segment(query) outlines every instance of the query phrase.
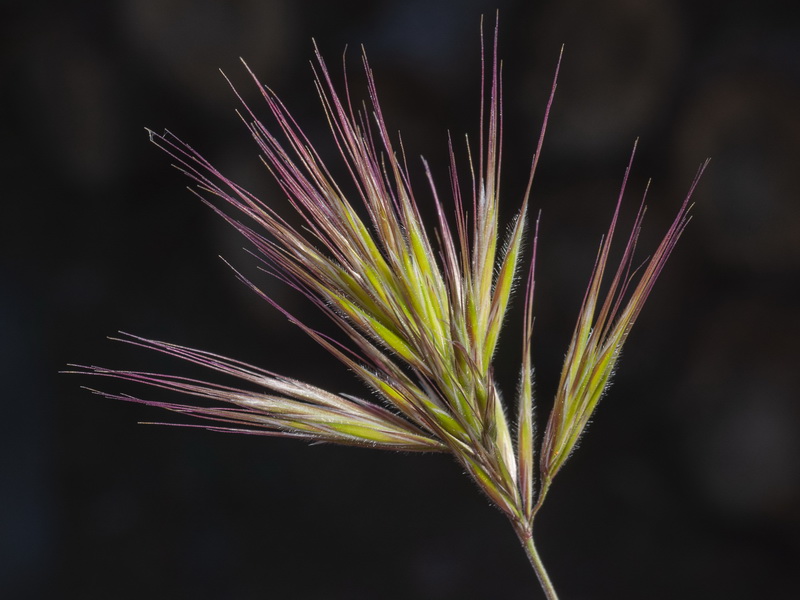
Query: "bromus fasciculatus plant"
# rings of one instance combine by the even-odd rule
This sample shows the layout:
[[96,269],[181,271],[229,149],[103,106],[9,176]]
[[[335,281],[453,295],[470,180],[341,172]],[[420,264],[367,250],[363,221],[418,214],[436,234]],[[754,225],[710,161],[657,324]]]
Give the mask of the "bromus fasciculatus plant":
[[[557,596],[532,540],[533,525],[554,479],[570,455],[611,380],[622,347],[658,277],[688,221],[689,199],[706,164],[701,166],[673,222],[646,264],[632,270],[633,256],[644,213],[643,200],[616,268],[607,264],[630,166],[626,172],[608,231],[603,238],[568,351],[540,448],[535,446],[531,352],[533,325],[534,271],[538,222],[532,229],[529,199],[556,85],[554,80],[521,206],[502,241],[498,212],[501,160],[501,87],[496,28],[493,46],[484,59],[479,149],[466,149],[470,188],[463,189],[452,142],[448,200],[425,162],[423,167],[437,218],[434,229],[423,223],[402,147],[395,144],[384,123],[372,70],[362,54],[369,99],[361,108],[354,107],[348,87],[337,91],[321,54],[316,50],[315,82],[330,128],[356,192],[350,195],[334,180],[320,155],[275,94],[255,80],[278,126],[276,133],[267,128],[244,103],[241,115],[270,171],[302,221],[301,229],[291,225],[272,207],[226,177],[188,145],[169,132],[150,136],[197,185],[197,194],[252,244],[268,272],[309,299],[342,331],[345,343],[303,323],[245,278],[241,279],[354,373],[378,401],[330,393],[318,387],[212,353],[130,335],[122,340],[180,358],[256,386],[260,391],[175,376],[92,366],[78,372],[142,383],[192,396],[203,402],[164,403],[100,391],[104,396],[151,405],[215,422],[201,427],[374,448],[451,454],[512,524],[549,599]],[[524,278],[523,342],[515,403],[503,404],[491,366],[516,278]]]

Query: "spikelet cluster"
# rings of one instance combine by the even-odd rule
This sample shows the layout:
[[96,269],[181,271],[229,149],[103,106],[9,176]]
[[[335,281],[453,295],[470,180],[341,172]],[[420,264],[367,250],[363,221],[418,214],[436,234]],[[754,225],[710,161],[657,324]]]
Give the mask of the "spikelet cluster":
[[[571,453],[611,379],[623,345],[656,280],[688,220],[689,199],[697,178],[652,258],[635,272],[630,268],[644,211],[640,208],[618,265],[607,278],[609,254],[628,175],[627,171],[610,226],[601,243],[540,448],[535,448],[531,353],[536,232],[529,232],[529,197],[556,85],[554,81],[525,192],[513,222],[503,226],[498,222],[501,161],[501,87],[496,38],[485,59],[479,149],[468,153],[465,167],[471,187],[463,190],[452,142],[448,191],[444,194],[423,162],[430,188],[423,193],[435,204],[436,224],[423,224],[402,147],[395,144],[386,128],[372,71],[362,55],[369,99],[365,106],[354,106],[348,88],[338,91],[318,50],[314,70],[317,91],[355,193],[346,194],[279,98],[255,80],[278,127],[270,131],[245,104],[241,115],[267,166],[302,222],[300,229],[290,224],[269,203],[251,195],[170,132],[150,136],[196,184],[199,196],[253,245],[268,271],[312,301],[344,333],[345,343],[304,324],[246,280],[242,279],[360,378],[372,392],[373,400],[333,394],[317,387],[211,353],[128,335],[125,340],[199,365],[253,385],[260,391],[161,374],[88,367],[83,372],[147,384],[195,397],[203,401],[179,403],[150,402],[125,395],[104,395],[151,404],[179,413],[211,420],[208,429],[257,433],[392,450],[450,453],[512,522],[522,538],[530,535],[531,522],[553,479]],[[504,407],[491,365],[515,280],[525,278],[523,330],[519,384],[514,404]]]

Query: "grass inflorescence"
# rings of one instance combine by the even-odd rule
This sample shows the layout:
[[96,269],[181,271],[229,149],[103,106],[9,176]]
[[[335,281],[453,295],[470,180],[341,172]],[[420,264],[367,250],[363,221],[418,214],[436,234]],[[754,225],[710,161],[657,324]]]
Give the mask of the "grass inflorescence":
[[[452,141],[448,200],[423,162],[436,217],[435,228],[423,223],[402,146],[394,143],[384,123],[372,70],[362,53],[369,102],[354,106],[348,86],[338,91],[318,49],[314,69],[317,92],[355,193],[345,192],[279,98],[250,72],[278,126],[275,132],[267,128],[243,101],[241,117],[259,148],[265,164],[300,217],[303,227],[295,227],[270,206],[225,176],[188,145],[169,132],[149,136],[195,184],[199,196],[253,245],[266,270],[313,302],[344,333],[345,343],[302,322],[245,278],[241,279],[354,373],[379,401],[330,393],[321,388],[212,353],[128,335],[123,340],[188,361],[241,381],[241,385],[226,385],[156,373],[86,367],[79,372],[147,384],[202,399],[183,403],[153,402],[126,395],[101,392],[104,396],[147,404],[212,421],[207,429],[251,433],[391,450],[450,453],[512,523],[549,598],[557,597],[532,541],[533,522],[554,478],[571,454],[611,380],[622,347],[653,286],[688,221],[689,199],[705,164],[700,169],[670,228],[648,262],[634,270],[631,266],[644,212],[644,197],[616,268],[607,264],[630,167],[626,171],[610,227],[601,242],[540,447],[535,444],[533,370],[531,359],[537,221],[531,229],[529,199],[556,85],[554,80],[525,191],[514,220],[505,228],[498,222],[502,139],[500,64],[495,41],[484,57],[480,142],[477,151],[467,148],[470,187],[463,190]],[[515,403],[503,403],[491,365],[516,281],[524,280],[523,341]]]

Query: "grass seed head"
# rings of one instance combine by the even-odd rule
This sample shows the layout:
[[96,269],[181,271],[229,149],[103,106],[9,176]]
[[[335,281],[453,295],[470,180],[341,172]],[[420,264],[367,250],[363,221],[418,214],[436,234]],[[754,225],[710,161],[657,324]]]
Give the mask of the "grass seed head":
[[[241,117],[271,173],[303,224],[296,228],[268,204],[229,179],[191,147],[169,132],[149,136],[196,185],[196,193],[252,244],[270,272],[314,303],[340,329],[344,343],[303,323],[239,274],[241,279],[358,376],[379,399],[379,403],[341,395],[216,354],[127,335],[122,340],[187,361],[238,381],[232,386],[167,375],[87,366],[79,372],[145,384],[193,397],[184,403],[152,402],[117,393],[105,396],[147,404],[216,423],[200,425],[213,430],[300,438],[308,440],[404,451],[448,452],[456,458],[484,492],[511,519],[524,542],[529,544],[531,523],[555,475],[566,461],[609,385],[622,348],[658,276],[688,221],[689,200],[703,165],[675,219],[650,260],[635,273],[630,268],[645,208],[642,202],[617,269],[605,285],[610,250],[630,167],[626,173],[609,230],[603,239],[566,358],[540,451],[535,448],[533,369],[531,361],[536,235],[528,236],[529,198],[556,86],[554,81],[525,191],[505,244],[498,244],[502,133],[500,72],[496,29],[492,48],[483,50],[481,132],[478,152],[468,149],[472,199],[461,190],[455,150],[450,142],[450,201],[441,200],[431,169],[423,162],[437,216],[435,227],[423,222],[402,150],[395,145],[385,126],[374,76],[364,53],[362,59],[369,101],[362,109],[354,108],[347,85],[338,90],[318,49],[313,70],[317,92],[354,192],[347,194],[279,98],[250,72],[277,126],[269,129],[243,101]],[[523,342],[514,434],[491,367],[515,282],[523,270],[527,275],[524,298]],[[526,250],[525,239],[532,236],[532,252]]]

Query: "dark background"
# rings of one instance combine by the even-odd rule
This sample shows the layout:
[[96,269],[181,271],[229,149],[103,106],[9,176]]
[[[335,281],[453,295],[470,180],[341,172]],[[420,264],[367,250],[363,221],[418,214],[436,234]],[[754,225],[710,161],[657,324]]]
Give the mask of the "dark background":
[[[501,53],[505,60],[505,211],[509,217],[519,202],[559,47],[566,42],[562,75],[532,204],[542,209],[535,351],[540,421],[545,418],[599,239],[605,229],[632,143],[639,136],[640,150],[630,188],[629,213],[649,176],[655,178],[640,253],[642,259],[665,230],[702,159],[714,157],[697,195],[694,218],[627,345],[616,382],[577,453],[557,480],[536,527],[540,550],[564,599],[800,598],[800,315],[797,292],[800,278],[800,27],[787,2],[629,0],[292,2],[288,0],[118,0],[93,3],[6,1],[0,6],[2,199],[0,218],[0,461],[0,594],[3,598],[388,599],[514,599],[542,597],[511,529],[446,456],[401,455],[136,424],[164,418],[157,410],[98,399],[78,387],[96,382],[55,373],[71,362],[184,373],[184,364],[104,339],[119,329],[218,352],[333,389],[361,393],[357,382],[235,279],[218,254],[250,274],[255,268],[236,234],[184,189],[186,183],[147,139],[143,127],[172,129],[235,179],[283,205],[234,111],[238,104],[217,69],[222,67],[256,105],[255,91],[237,60],[240,55],[285,100],[323,152],[332,150],[307,67],[314,36],[335,70],[348,43],[351,76],[359,81],[358,44],[367,46],[391,129],[401,129],[412,166],[423,152],[445,182],[446,131],[478,133],[479,15],[501,9]],[[509,398],[515,384],[519,326],[513,322],[496,363]],[[305,303],[262,277],[263,287],[297,313],[321,324]],[[105,382],[104,389],[159,394]]]

